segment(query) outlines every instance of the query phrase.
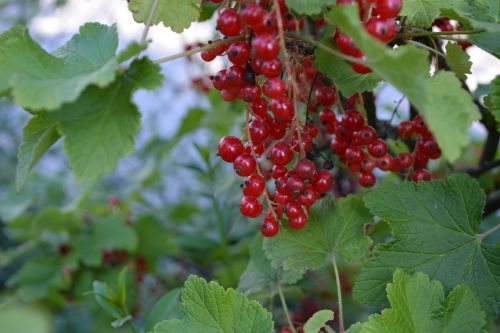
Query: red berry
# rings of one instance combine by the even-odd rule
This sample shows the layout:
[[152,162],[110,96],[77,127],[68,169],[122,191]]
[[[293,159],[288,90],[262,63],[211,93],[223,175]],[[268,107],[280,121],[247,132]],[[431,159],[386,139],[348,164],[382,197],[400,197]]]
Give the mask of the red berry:
[[376,181],[376,178],[374,174],[370,172],[364,172],[360,174],[359,177],[358,181],[361,186],[367,188],[373,187]]
[[312,205],[318,200],[319,196],[318,192],[314,190],[313,186],[309,183],[303,193],[298,196],[298,198],[299,202],[303,205]]
[[417,115],[413,120],[413,125],[416,132],[420,134],[426,134],[428,131],[427,125],[423,117],[419,115]]
[[365,25],[366,30],[374,37],[378,39],[384,43],[388,43],[395,37],[397,30],[397,21],[393,18],[386,18],[388,19],[372,17],[368,21]]
[[314,176],[312,184],[315,190],[321,193],[324,193],[329,191],[334,180],[333,175],[329,172],[325,170],[321,170]]
[[283,165],[277,165],[277,164],[273,166],[272,171],[272,176],[274,179],[278,179],[286,175],[288,171],[288,169]]
[[361,169],[366,172],[372,172],[375,167],[375,161],[370,158],[365,158],[361,163]]
[[343,156],[348,146],[347,142],[336,139],[332,140],[330,148],[331,148],[332,152],[339,156]]
[[296,217],[292,218],[291,217],[288,221],[289,225],[292,229],[297,229],[295,230],[302,229],[307,223],[307,218],[303,212],[302,214]]
[[384,171],[388,171],[392,170],[394,163],[393,158],[389,155],[384,155],[386,156],[379,157],[376,162],[377,167],[382,170]]
[[244,6],[242,6],[242,10],[240,11],[240,15],[242,23],[244,24],[252,27],[258,25],[262,20],[266,12],[260,5],[254,2],[247,4]]
[[402,0],[378,0],[376,4],[376,6],[374,10],[373,15],[377,15],[381,17],[382,18],[393,18],[397,16],[400,12],[402,8]]
[[412,166],[413,162],[413,157],[410,153],[404,152],[399,154],[398,154],[395,159],[396,165],[397,166],[402,169],[406,169]]
[[240,202],[240,210],[241,214],[247,217],[251,218],[255,218],[259,216],[262,212],[263,208],[262,204],[256,197],[244,196]]
[[269,79],[263,83],[263,90],[264,94],[270,98],[277,98],[284,95],[286,91],[286,85],[284,81],[279,78],[273,78]]
[[247,154],[243,154],[239,156],[238,156],[234,162],[233,167],[235,171],[238,175],[243,177],[247,177],[255,173],[256,169],[257,163],[253,157],[251,155]]
[[253,114],[262,118],[266,115],[268,114],[268,104],[266,99],[262,98],[259,98],[251,102],[250,106]]
[[280,230],[280,226],[276,219],[272,218],[267,218],[262,221],[260,226],[260,230],[263,236],[268,237],[274,237]]
[[363,115],[359,112],[355,110],[350,110],[345,113],[343,120],[344,125],[351,131],[356,131],[361,129],[365,123],[365,121]]
[[226,36],[229,37],[238,35],[241,29],[241,24],[239,16],[235,9],[231,8],[227,8],[221,12],[217,20],[217,25],[221,33]]
[[221,158],[225,161],[230,163],[234,162],[237,157],[243,153],[244,147],[240,139],[233,136],[227,136],[222,138],[219,142],[218,147],[218,152]]
[[329,87],[319,87],[315,92],[316,99],[319,104],[325,107],[329,107],[333,105],[336,101],[337,100],[337,96],[333,88]]
[[383,156],[388,153],[387,152],[388,150],[387,143],[381,139],[376,139],[375,141],[371,143],[368,147],[368,151],[371,156],[378,158]]
[[271,109],[277,122],[281,122],[288,123],[293,119],[294,113],[293,103],[291,99],[285,95],[281,97],[277,98],[271,100]]
[[269,78],[276,77],[280,76],[283,71],[283,66],[282,62],[278,58],[274,58],[274,59],[263,61],[261,68],[261,74]]
[[364,127],[360,129],[357,133],[357,139],[361,145],[368,145],[374,142],[377,138],[377,134],[375,130],[370,126],[364,126]]
[[230,45],[227,51],[227,55],[229,59],[233,64],[238,65],[245,65],[250,59],[250,47],[248,43],[239,41],[240,42],[235,42]]
[[422,153],[426,155],[431,159],[438,159],[441,155],[441,150],[439,146],[436,141],[431,139],[432,140],[425,140],[421,145],[420,144]]
[[279,204],[284,205],[286,205],[292,198],[292,196],[286,193],[284,193],[277,191],[274,195],[274,201]]
[[352,56],[357,56],[361,55],[361,52],[356,46],[352,39],[348,36],[343,34],[339,34],[339,35],[336,39],[336,43],[340,51],[344,54]]
[[413,124],[413,122],[409,121],[402,121],[398,126],[397,131],[400,137],[404,139],[406,139],[410,138],[414,135],[415,131]]
[[238,87],[242,87],[246,85],[247,84],[245,80],[246,71],[242,67],[235,65],[228,68],[225,75],[225,79],[227,86],[231,88]]
[[[372,72],[372,70],[371,68],[359,63],[354,63],[353,61],[351,64],[352,69],[359,74],[368,74]],[[358,56],[355,57],[361,60],[366,61],[366,56],[362,55],[360,55]]]
[[243,188],[243,192],[245,196],[259,197],[264,191],[266,186],[264,178],[262,176],[255,174],[256,175],[251,175],[244,183]]
[[249,127],[249,131],[251,140],[254,145],[257,145],[262,143],[268,138],[269,134],[269,127],[266,122],[259,118],[255,118],[250,122]]
[[364,157],[364,155],[363,151],[360,147],[352,146],[347,148],[345,154],[345,158],[348,163],[361,163]]
[[424,154],[417,152],[416,156],[415,154],[415,159],[414,164],[415,168],[423,168],[427,166],[429,159],[429,157]]
[[321,110],[319,114],[319,118],[320,120],[323,124],[336,123],[337,119],[336,118],[335,112],[332,109],[326,108],[322,110]]
[[295,201],[291,201],[286,204],[285,213],[288,218],[291,219],[298,217],[304,214],[304,212],[302,206],[299,202]]
[[[240,90],[240,95],[243,100],[250,103],[250,102],[254,102],[260,100],[261,92],[261,88],[257,85],[248,85]],[[266,103],[266,108],[267,106],[267,101]],[[267,114],[267,109],[266,112]]]
[[288,144],[281,142],[276,144],[275,144],[271,151],[271,159],[273,163],[273,164],[282,165],[286,165],[292,161],[294,154]]
[[252,44],[256,54],[256,57],[265,60],[270,60],[276,58],[279,54],[280,49],[278,39],[272,34],[260,34],[254,39]]
[[297,163],[296,168],[297,175],[303,179],[309,179],[313,178],[313,177],[316,172],[316,166],[314,162],[308,159],[304,158]]
[[421,181],[430,181],[431,179],[431,177],[430,172],[424,169],[418,169],[420,170],[415,170],[412,175],[412,180],[417,183]]
[[304,180],[300,177],[296,175],[293,175],[287,178],[287,186],[288,190],[292,192],[293,194],[297,194],[301,193],[304,189],[305,188],[305,184]]

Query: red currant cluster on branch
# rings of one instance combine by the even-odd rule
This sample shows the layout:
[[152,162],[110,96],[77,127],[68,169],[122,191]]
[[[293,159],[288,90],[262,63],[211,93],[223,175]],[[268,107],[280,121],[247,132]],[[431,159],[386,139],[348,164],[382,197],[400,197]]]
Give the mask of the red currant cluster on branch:
[[[364,187],[372,187],[377,180],[373,172],[376,167],[384,171],[399,171],[423,168],[424,159],[435,158],[439,148],[421,118],[411,123],[414,130],[410,135],[401,135],[404,140],[416,136],[417,142],[414,154],[402,153],[393,158],[389,153],[387,143],[378,137],[375,129],[368,125],[364,114],[354,109],[356,104],[362,104],[357,95],[343,101],[350,109],[345,112],[333,82],[315,68],[311,52],[304,52],[301,45],[295,45],[285,38],[285,32],[299,30],[303,22],[291,16],[283,0],[268,1],[245,1],[234,8],[226,7],[220,11],[217,21],[218,30],[224,35],[225,40],[220,39],[213,42],[213,46],[202,52],[201,56],[204,61],[211,61],[218,56],[226,55],[232,65],[221,70],[211,77],[214,87],[220,91],[223,99],[229,101],[240,99],[246,102],[246,131],[245,140],[230,135],[221,139],[218,146],[218,153],[223,160],[232,164],[236,174],[246,178],[242,187],[244,196],[240,203],[240,213],[247,217],[256,218],[264,214],[264,201],[267,209],[260,228],[263,235],[271,238],[279,232],[284,213],[291,228],[300,229],[306,225],[310,208],[323,196],[330,192],[335,178],[330,171],[334,164],[320,152],[329,146],[331,150],[346,166],[349,171],[359,174],[358,183]],[[426,170],[413,172],[414,181],[427,180],[430,176]],[[299,104],[307,108],[306,123],[302,125],[299,113]],[[370,13],[375,12],[370,1],[365,9]],[[431,153],[430,146],[424,149],[424,142],[434,142]],[[388,19],[377,14],[370,21]],[[317,161],[318,156],[324,159],[324,164]],[[332,108],[339,103],[338,113]]]

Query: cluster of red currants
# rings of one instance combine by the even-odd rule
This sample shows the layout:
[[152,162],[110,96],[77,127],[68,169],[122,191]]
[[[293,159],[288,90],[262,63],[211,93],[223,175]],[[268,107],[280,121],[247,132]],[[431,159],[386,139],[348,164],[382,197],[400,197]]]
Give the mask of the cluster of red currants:
[[[396,19],[402,8],[402,4],[403,0],[338,0],[336,4],[351,4],[358,3],[360,11],[360,19],[364,22],[364,26],[367,32],[375,38],[385,43],[392,41],[396,35],[398,26]],[[336,30],[333,39],[340,51],[344,54],[363,60],[367,59],[350,37]],[[362,74],[366,74],[372,71],[369,67],[354,62],[350,64],[355,72]]]
[[[433,26],[437,28],[441,31],[450,31],[459,30],[457,31],[463,30],[463,26],[458,23],[460,22],[453,21],[447,17],[440,17],[433,22]],[[461,46],[463,50],[466,50],[473,45],[472,43],[465,41],[459,40],[458,39],[457,44]],[[462,36],[458,35],[453,37],[457,38],[462,38],[460,37]]]

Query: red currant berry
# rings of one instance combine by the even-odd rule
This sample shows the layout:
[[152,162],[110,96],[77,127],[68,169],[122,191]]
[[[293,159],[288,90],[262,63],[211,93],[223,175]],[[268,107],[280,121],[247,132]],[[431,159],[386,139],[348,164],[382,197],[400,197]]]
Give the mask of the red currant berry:
[[227,55],[229,59],[233,64],[238,65],[245,65],[250,59],[250,47],[248,43],[239,41],[240,42],[235,42],[230,45],[227,51]]
[[274,58],[274,59],[263,61],[261,68],[261,74],[269,78],[277,77],[280,76],[283,71],[283,66],[282,62],[278,58]]
[[402,8],[402,4],[403,0],[378,0],[376,4],[376,6],[373,13],[374,16],[378,15],[382,18],[393,18],[397,16],[400,12]]
[[424,154],[417,152],[415,156],[415,159],[414,164],[415,168],[424,168],[427,166],[429,159],[429,157]]
[[[261,88],[257,85],[248,85],[240,90],[240,95],[243,100],[250,103],[260,100],[261,92]],[[267,101],[266,103],[266,108],[267,106]],[[267,114],[267,109],[266,112]]]
[[286,175],[288,171],[288,169],[283,165],[277,165],[277,164],[273,166],[272,171],[272,176],[274,179],[278,179]]
[[265,188],[265,181],[263,177],[259,175],[255,174],[256,175],[251,175],[244,183],[243,188],[243,192],[245,196],[258,197],[264,192]]
[[304,189],[305,187],[305,183],[303,179],[298,176],[294,175],[291,176],[287,178],[287,186],[288,190],[292,192],[292,194],[297,194],[301,193]]
[[370,172],[364,172],[360,174],[359,177],[358,181],[361,186],[367,188],[373,187],[376,181],[376,178],[374,174]]
[[377,134],[375,130],[370,126],[364,126],[364,127],[360,129],[357,133],[357,139],[360,144],[365,146],[370,144],[374,142],[377,138]]
[[360,163],[363,161],[364,155],[363,150],[359,147],[353,146],[346,148],[345,156],[346,162],[351,163]]
[[376,158],[378,158],[384,156],[388,151],[387,143],[381,139],[376,139],[375,141],[371,143],[368,147],[368,151],[370,155]]
[[417,183],[421,181],[430,181],[431,179],[431,177],[430,172],[424,169],[418,169],[420,170],[415,170],[412,175],[412,180]]
[[319,196],[318,192],[314,190],[313,186],[310,184],[308,184],[305,189],[303,193],[298,196],[298,198],[299,202],[303,205],[312,205],[318,200]]
[[361,55],[361,52],[356,46],[352,39],[348,36],[340,33],[336,40],[336,43],[340,51],[344,54],[352,56],[357,56]]
[[258,25],[262,20],[266,12],[260,5],[254,2],[242,6],[242,10],[240,12],[240,17],[243,24],[247,25],[252,27]]
[[293,218],[289,218],[288,222],[290,227],[293,229],[298,230],[303,228],[307,223],[307,218],[304,213],[301,213],[303,214]]
[[312,179],[316,172],[316,166],[314,162],[308,159],[304,158],[297,163],[296,168],[297,175],[303,179]]
[[389,171],[393,169],[394,163],[393,158],[389,155],[384,155],[386,156],[379,157],[376,162],[377,167],[381,170],[385,171]]
[[330,147],[332,152],[333,152],[340,157],[345,155],[346,150],[348,146],[347,142],[336,139],[334,139],[333,141],[332,139],[331,145]]
[[366,172],[372,172],[375,167],[375,161],[370,158],[365,158],[361,163],[361,169]]
[[271,159],[273,163],[273,164],[280,165],[286,165],[292,161],[294,154],[290,147],[291,146],[285,143],[281,142],[276,144],[275,144],[271,151]]
[[270,60],[278,57],[280,49],[278,39],[272,34],[260,34],[254,39],[253,43],[253,47],[257,56],[255,57],[265,60]]
[[221,12],[217,20],[217,25],[221,33],[226,36],[229,37],[238,35],[241,29],[241,24],[239,16],[235,9],[231,8],[227,8]]
[[247,177],[255,173],[257,165],[257,163],[253,157],[251,155],[247,154],[242,154],[236,158],[234,162],[233,167],[237,175],[244,177]]
[[271,100],[271,109],[277,122],[281,122],[288,123],[293,119],[294,113],[293,103],[291,99],[285,95],[281,97],[277,98]]
[[321,105],[325,107],[329,107],[336,103],[336,99],[337,101],[337,96],[333,88],[329,87],[320,87],[315,91],[315,95],[317,102]]
[[260,230],[263,236],[268,237],[274,237],[280,230],[280,226],[278,222],[273,218],[267,218],[262,221],[260,226]]
[[332,109],[327,108],[320,111],[319,116],[320,121],[324,124],[335,123],[337,121],[335,113]]
[[279,78],[271,78],[264,82],[263,86],[263,90],[264,94],[270,98],[277,98],[283,96],[285,93],[287,88],[285,82]]
[[299,202],[295,201],[289,201],[286,205],[285,212],[286,216],[290,219],[292,219],[300,216],[304,214],[304,212],[302,206]]
[[396,165],[398,167],[401,169],[406,169],[411,167],[413,163],[413,157],[410,153],[404,152],[399,154],[398,154],[395,159]]
[[397,131],[399,135],[402,139],[406,139],[410,138],[414,135],[415,131],[413,124],[413,122],[409,121],[402,121],[398,126]]
[[289,194],[284,193],[277,191],[274,195],[274,201],[279,204],[282,205],[286,205],[291,199],[292,201],[292,196]]
[[259,98],[251,102],[250,106],[253,114],[262,118],[266,115],[268,114],[268,105],[267,101],[263,98]]
[[240,213],[244,216],[251,218],[255,218],[259,216],[262,212],[263,208],[262,204],[257,198],[249,196],[244,196],[240,202]]
[[[351,65],[352,68],[356,73],[361,74],[368,74],[372,72],[372,70],[371,68],[359,63],[352,62]],[[361,60],[364,61],[368,60],[367,59],[366,56],[362,55],[358,56],[355,57]]]
[[413,120],[413,125],[416,132],[420,134],[426,134],[428,131],[427,125],[423,117],[419,115],[417,115]]
[[315,190],[320,193],[325,193],[329,191],[331,187],[334,180],[333,175],[329,172],[325,170],[321,170],[314,176],[312,184]]
[[350,110],[345,113],[343,120],[343,122],[347,128],[351,131],[357,131],[361,129],[364,126],[365,122],[363,115],[359,112],[355,110]]
[[219,142],[218,147],[218,152],[221,158],[225,161],[230,163],[234,162],[237,157],[243,153],[244,147],[240,139],[236,137],[232,136],[227,136],[222,138]]
[[395,18],[390,18],[386,19],[373,17],[368,20],[368,21],[365,25],[366,30],[374,37],[384,43],[388,43],[396,36],[397,28],[397,23]]
[[251,140],[254,145],[257,145],[262,143],[268,138],[269,134],[269,127],[266,122],[259,118],[255,118],[250,122],[249,127],[249,131]]

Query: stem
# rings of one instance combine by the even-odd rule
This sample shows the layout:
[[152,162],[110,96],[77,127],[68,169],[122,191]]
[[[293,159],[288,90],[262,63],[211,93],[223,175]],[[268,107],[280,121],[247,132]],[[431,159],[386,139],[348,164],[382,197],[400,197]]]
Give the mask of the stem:
[[218,42],[210,43],[204,46],[192,49],[188,51],[186,51],[170,56],[158,59],[154,61],[157,65],[158,64],[169,62],[183,57],[192,55],[222,45],[227,43],[231,43],[237,41],[242,40],[246,37],[242,35],[238,36],[237,36],[224,39]]
[[417,46],[417,47],[425,49],[429,51],[437,54],[443,57],[445,57],[445,54],[435,49],[421,43],[413,40],[407,40],[407,43],[410,44]]
[[160,0],[154,0],[154,1],[151,8],[141,37],[140,44],[143,44],[146,40],[148,34],[156,11],[158,7],[159,1]]
[[281,303],[289,326],[293,333],[297,333],[292,321],[290,315],[286,302],[281,286],[281,284],[278,284],[278,291]]
[[128,320],[127,325],[132,333],[137,333],[137,330],[134,324],[129,321]]
[[300,121],[299,112],[297,106],[297,96],[298,90],[288,56],[285,40],[284,27],[279,4],[277,0],[273,0],[274,9],[276,13],[278,26],[278,31],[280,46],[284,60],[285,64],[285,68],[287,76],[291,83],[292,88],[292,92],[294,111],[294,129],[297,135],[298,143],[300,150],[301,157],[305,157],[305,151],[303,142],[302,137]]
[[331,54],[335,56],[345,60],[351,62],[367,66],[369,66],[367,62],[357,58],[345,55],[334,49],[320,42],[318,42],[310,38],[300,35],[293,33],[288,32],[288,33],[284,34],[288,37],[304,41]]
[[406,35],[409,37],[418,37],[433,36],[437,36],[458,35],[470,35],[482,33],[486,31],[486,29],[479,29],[477,30],[473,30],[451,31],[443,31],[437,32],[427,31],[411,32]]
[[335,276],[336,281],[338,298],[339,308],[339,325],[340,333],[344,333],[344,328],[343,309],[342,296],[341,289],[340,278],[338,269],[335,256],[334,254],[332,260]]
[[[252,157],[255,159],[256,163],[256,170],[258,175],[265,179],[261,172],[259,164],[257,161],[257,156],[255,152],[253,143],[250,135],[249,126],[249,111],[247,107],[246,112],[246,122],[245,124],[246,134],[248,138],[248,142],[250,143],[251,153]],[[272,214],[276,221],[280,221],[279,220],[278,216],[275,210],[269,195],[267,188],[266,188],[263,194],[264,198],[266,201]]]
[[500,224],[497,225],[486,231],[485,232],[478,235],[480,240],[483,240],[491,234],[500,229]]

